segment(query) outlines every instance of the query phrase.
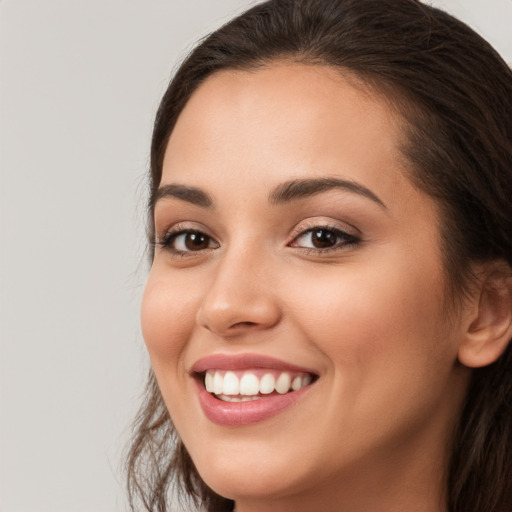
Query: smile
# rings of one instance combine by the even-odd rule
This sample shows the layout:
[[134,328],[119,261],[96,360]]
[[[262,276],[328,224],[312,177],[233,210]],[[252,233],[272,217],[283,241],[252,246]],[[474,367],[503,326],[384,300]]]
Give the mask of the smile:
[[240,426],[259,422],[276,415],[291,405],[297,403],[309,390],[317,379],[317,375],[306,369],[296,367],[275,359],[264,356],[244,355],[229,356],[215,355],[201,360],[194,365],[193,374],[200,405],[206,417],[215,424],[227,426]]
[[304,387],[309,385],[312,381],[312,376],[307,373],[288,372],[286,371],[280,372],[276,370],[271,371],[262,369],[250,369],[252,370],[236,371],[210,370],[205,373],[204,384],[207,391],[215,395],[218,399],[229,402],[242,402],[261,399],[268,395],[277,394],[283,395],[293,391],[297,391]]

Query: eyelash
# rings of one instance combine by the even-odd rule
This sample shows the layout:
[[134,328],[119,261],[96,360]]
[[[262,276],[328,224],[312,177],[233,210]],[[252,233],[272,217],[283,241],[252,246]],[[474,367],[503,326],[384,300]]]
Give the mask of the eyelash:
[[196,251],[191,250],[187,251],[176,249],[173,244],[179,236],[186,235],[197,235],[207,238],[209,243],[214,239],[202,231],[197,229],[185,228],[177,226],[174,229],[166,233],[161,240],[155,242],[155,244],[170,252],[173,256],[184,257],[192,256],[205,250],[210,249],[210,247]]
[[[302,230],[294,236],[293,241],[288,244],[292,247],[296,247],[309,254],[323,254],[340,250],[358,244],[361,240],[361,239],[335,226],[325,225],[320,224]],[[297,240],[309,234],[311,236],[316,232],[324,232],[334,236],[337,242],[332,246],[322,248],[308,247],[302,247],[295,245]],[[340,238],[342,241],[338,241]]]
[[[288,246],[297,248],[309,254],[323,254],[340,250],[347,247],[353,246],[361,242],[361,239],[337,227],[326,225],[316,225],[298,232]],[[184,257],[188,257],[216,247],[207,247],[196,251],[192,250],[184,250],[176,249],[173,244],[179,236],[186,235],[197,235],[207,238],[209,245],[212,241],[218,246],[217,242],[214,242],[213,238],[202,231],[196,229],[182,228],[178,226],[176,228],[166,233],[161,240],[155,242],[154,245],[158,245],[170,252],[173,256]],[[302,247],[295,245],[296,241],[308,234],[312,235],[315,231],[327,233],[334,236],[337,242],[333,246],[321,248],[307,247]],[[342,239],[341,243],[337,240]]]

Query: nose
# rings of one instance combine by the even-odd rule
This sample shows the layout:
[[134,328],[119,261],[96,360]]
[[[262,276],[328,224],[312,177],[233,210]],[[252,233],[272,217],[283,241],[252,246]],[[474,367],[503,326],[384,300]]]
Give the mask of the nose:
[[280,321],[281,313],[277,297],[275,284],[268,266],[263,265],[261,259],[237,253],[218,262],[214,266],[214,276],[204,296],[196,315],[196,323],[217,335],[226,338],[237,336],[256,331],[273,328]]

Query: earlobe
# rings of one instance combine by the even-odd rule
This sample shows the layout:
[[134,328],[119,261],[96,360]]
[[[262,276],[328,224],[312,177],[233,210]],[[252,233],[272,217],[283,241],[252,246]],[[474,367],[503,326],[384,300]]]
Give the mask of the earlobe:
[[463,338],[459,347],[458,358],[463,365],[474,368],[486,366],[495,362],[506,349],[512,337],[512,270],[504,261],[494,262],[488,266],[480,282],[479,293],[474,296],[478,306],[473,308],[473,317],[469,319]]

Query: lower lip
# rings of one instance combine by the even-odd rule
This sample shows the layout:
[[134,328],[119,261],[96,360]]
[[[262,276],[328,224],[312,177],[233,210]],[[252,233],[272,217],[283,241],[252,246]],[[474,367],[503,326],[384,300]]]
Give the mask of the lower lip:
[[201,382],[196,380],[196,384],[199,398],[199,402],[206,417],[215,424],[226,426],[239,426],[252,424],[260,422],[272,417],[280,413],[290,406],[297,403],[309,389],[311,385],[304,387],[297,391],[290,392],[282,395],[275,395],[245,402],[226,402],[216,398],[204,388]]

